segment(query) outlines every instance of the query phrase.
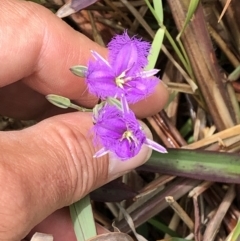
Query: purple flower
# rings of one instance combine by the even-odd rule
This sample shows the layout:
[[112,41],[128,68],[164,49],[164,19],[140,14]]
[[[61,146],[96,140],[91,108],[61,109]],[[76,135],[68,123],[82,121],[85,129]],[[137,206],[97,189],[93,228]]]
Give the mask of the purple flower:
[[98,157],[102,156],[110,151],[116,154],[121,160],[126,160],[138,154],[143,144],[147,145],[153,149],[166,154],[166,149],[160,145],[151,140],[147,138],[143,132],[141,127],[134,114],[129,108],[126,99],[122,97],[122,102],[120,106],[113,104],[106,103],[103,107],[98,110],[94,112],[93,119],[94,125],[93,129],[95,136],[95,144],[100,142],[103,148],[98,151],[93,157]]
[[123,94],[129,103],[134,103],[145,98],[152,93],[159,80],[159,79],[153,76],[159,71],[155,69],[146,71],[144,69],[148,62],[147,58],[150,48],[150,44],[135,38],[136,37],[130,38],[126,31],[122,35],[118,35],[114,38],[111,41],[108,45],[109,54],[108,61],[106,60],[96,52],[92,50],[92,54],[96,61],[90,61],[88,65],[88,70],[86,76],[86,81],[90,92],[102,99],[106,99],[108,97],[113,97],[120,98]]

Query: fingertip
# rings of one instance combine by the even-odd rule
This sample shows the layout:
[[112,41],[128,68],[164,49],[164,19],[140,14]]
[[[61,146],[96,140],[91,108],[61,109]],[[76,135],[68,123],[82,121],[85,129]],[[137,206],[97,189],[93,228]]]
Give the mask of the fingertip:
[[154,93],[145,99],[133,105],[130,105],[130,107],[135,113],[138,119],[139,118],[140,119],[145,118],[149,116],[151,116],[157,113],[163,109],[167,102],[169,95],[168,91],[163,82],[159,82],[159,84],[157,85],[155,90]]
[[148,160],[151,155],[152,151],[150,148],[145,145],[143,145],[139,153],[135,156],[127,160],[124,160],[124,161],[118,158],[115,154],[110,152],[109,155],[109,160],[108,177],[108,181],[111,181],[117,178],[142,165]]

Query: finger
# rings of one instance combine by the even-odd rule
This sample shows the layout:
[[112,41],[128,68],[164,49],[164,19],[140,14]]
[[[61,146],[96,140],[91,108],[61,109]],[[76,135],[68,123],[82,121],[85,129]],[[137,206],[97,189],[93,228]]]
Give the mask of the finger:
[[[34,89],[45,95],[53,92],[70,98],[76,100],[88,103],[96,103],[96,97],[89,95],[84,84],[84,80],[73,75],[69,70],[71,66],[79,64],[86,65],[90,57],[90,50],[93,49],[104,55],[107,51],[81,34],[75,31],[48,10],[36,4],[30,2],[9,0],[0,3],[1,15],[0,43],[3,51],[0,56],[0,59],[3,65],[0,77],[1,81],[0,86],[4,86],[17,81],[20,79],[25,79],[25,82]],[[18,41],[13,40],[18,36]],[[11,39],[11,45],[8,44]]]
[[43,96],[43,95],[25,85],[23,82],[19,81],[17,82],[0,88],[0,99],[1,97],[0,111],[1,115],[19,119],[23,120],[24,119],[35,119],[44,114],[46,110],[53,107]]
[[[69,209],[70,208],[66,207],[59,210],[58,210],[49,216],[45,219],[41,223],[34,227],[31,231],[27,236],[27,240],[31,240],[31,237],[37,232],[48,234],[51,234],[56,241],[77,241],[76,236],[74,232],[73,225],[70,215]],[[110,232],[110,231],[99,224],[95,223],[98,235]]]
[[[47,101],[43,95],[35,91],[19,81],[13,84],[8,85],[4,87],[0,88],[0,96],[1,100],[0,107],[0,111],[1,115],[15,118],[23,120],[26,119],[42,119],[58,114],[69,112],[70,110],[61,109],[52,105]],[[156,93],[149,97],[141,101],[134,105],[130,105],[130,107],[136,114],[136,116],[140,119],[144,118],[160,111],[164,106],[168,97],[168,93],[164,86],[160,83],[156,90]],[[158,91],[161,95],[157,95]]]
[[[74,76],[69,70],[70,67],[78,64],[82,65],[86,65],[91,57],[90,50],[94,50],[106,57],[107,55],[107,50],[93,42],[86,37],[71,28],[48,10],[34,3],[23,1],[10,0],[0,2],[0,21],[1,25],[0,32],[0,44],[2,48],[0,59],[2,66],[0,74],[0,86],[4,86],[17,81],[22,78],[26,84],[38,92],[44,95],[52,93],[62,95],[67,97],[86,107],[93,107],[97,103],[97,98],[89,94],[84,79]],[[142,117],[148,116],[157,112],[162,109],[167,99],[167,91],[160,83],[154,94],[140,103],[136,104],[136,113]],[[14,40],[18,35],[18,41],[11,41],[11,45],[9,45],[9,40]]]
[[[56,241],[77,241],[73,226],[72,220],[70,216],[69,208],[65,207],[58,210],[49,216],[31,230],[31,232],[27,235],[26,239],[31,241],[31,238],[36,232],[41,233],[51,234]],[[95,223],[96,224],[97,234],[100,235],[100,234],[109,233],[110,231],[99,224]]]
[[22,82],[18,80],[18,82],[0,88],[0,100],[1,98],[0,111],[1,115],[19,119],[22,120],[41,120],[54,115],[69,112],[73,110],[62,109],[53,105],[49,102],[46,99],[43,95],[34,90],[30,88]]
[[169,94],[167,90],[162,82],[160,82],[156,87],[155,91],[152,95],[145,99],[144,99],[133,105],[130,105],[130,107],[135,113],[137,117],[137,118],[141,119],[147,117],[148,117],[157,113],[164,108],[164,107],[167,102]]
[[0,144],[2,151],[0,166],[0,182],[5,184],[1,187],[0,204],[0,240],[16,240],[24,237],[30,230],[34,226],[49,215],[54,211],[76,201],[98,187],[120,176],[145,162],[151,153],[150,149],[144,146],[138,155],[133,158],[123,162],[112,155],[106,155],[101,158],[95,159],[92,157],[97,150],[92,143],[90,130],[92,126],[92,118],[90,114],[82,113],[71,113],[57,116],[45,120],[36,125],[20,131],[1,133]]
[[56,241],[77,241],[74,231],[72,221],[70,215],[69,208],[67,207],[59,210],[58,210],[49,216],[42,222],[33,228],[29,234],[27,235],[27,239],[30,240],[33,235],[37,232],[49,234],[51,234]]

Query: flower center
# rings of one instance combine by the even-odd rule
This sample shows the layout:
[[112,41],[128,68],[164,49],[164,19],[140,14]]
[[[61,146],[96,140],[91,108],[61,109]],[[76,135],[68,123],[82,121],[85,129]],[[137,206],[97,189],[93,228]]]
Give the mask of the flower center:
[[132,131],[128,130],[124,132],[121,138],[121,142],[123,139],[127,139],[129,142],[129,143],[133,141],[134,143],[135,141],[135,139],[133,134]]
[[123,78],[119,76],[120,77],[117,77],[115,78],[115,82],[118,87],[123,89],[123,84],[125,83],[124,78]]
[[126,74],[127,70],[125,71],[123,71],[120,75],[115,78],[115,82],[118,87],[123,89],[123,84],[127,83],[126,82],[131,80],[133,78],[131,77],[126,77]]

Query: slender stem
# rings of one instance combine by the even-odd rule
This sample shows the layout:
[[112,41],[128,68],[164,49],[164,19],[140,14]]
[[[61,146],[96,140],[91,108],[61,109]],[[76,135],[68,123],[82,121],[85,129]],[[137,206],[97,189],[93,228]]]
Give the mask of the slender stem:
[[[186,54],[185,49],[182,53],[172,37],[165,26],[160,20],[157,15],[154,9],[150,3],[149,0],[145,0],[146,3],[148,7],[157,21],[160,27],[165,29],[165,34],[168,40],[172,46],[179,58],[182,63],[190,76],[193,77],[192,71],[190,66],[188,58],[186,58]],[[183,47],[183,46],[180,45],[182,51],[184,49]]]
[[187,64],[189,68],[189,73],[188,73],[193,80],[195,79],[192,68],[190,62],[190,61],[183,45],[181,40],[179,39],[178,43],[185,59]]
[[166,28],[165,27],[166,31],[165,29],[165,34],[170,43],[178,56],[183,65],[190,76],[192,75],[190,75],[191,71],[190,68],[186,60],[180,50],[172,37]]
[[[157,21],[159,24],[161,22],[156,13],[154,9],[150,3],[149,0],[145,0],[146,3],[148,7]],[[161,24],[163,24],[162,22]]]
[[94,110],[90,109],[84,108],[77,105],[71,103],[69,107],[70,108],[72,108],[82,112],[91,112]]

